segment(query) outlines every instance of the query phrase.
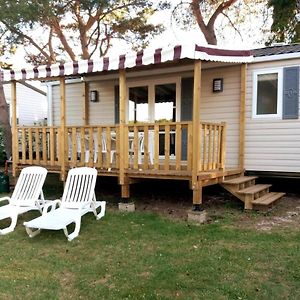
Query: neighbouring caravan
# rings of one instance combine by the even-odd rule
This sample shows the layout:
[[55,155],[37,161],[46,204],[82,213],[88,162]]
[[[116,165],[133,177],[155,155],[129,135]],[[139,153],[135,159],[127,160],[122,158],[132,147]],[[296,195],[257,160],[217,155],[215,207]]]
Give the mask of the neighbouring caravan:
[[[20,125],[41,125],[47,123],[47,101],[46,92],[26,82],[18,82],[17,85],[17,98],[21,100],[17,103],[17,123]],[[4,84],[4,90],[6,101],[10,108],[10,115],[11,113],[11,88],[10,84]]]

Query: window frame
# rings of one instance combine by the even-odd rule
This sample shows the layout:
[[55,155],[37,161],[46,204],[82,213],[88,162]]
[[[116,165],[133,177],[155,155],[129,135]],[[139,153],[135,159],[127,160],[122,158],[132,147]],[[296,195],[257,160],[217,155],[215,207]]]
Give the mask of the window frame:
[[129,88],[133,87],[148,86],[148,99],[149,109],[148,113],[149,117],[149,122],[154,124],[155,120],[155,115],[154,111],[155,107],[155,85],[168,84],[176,84],[176,103],[175,107],[176,111],[176,122],[180,121],[181,99],[180,94],[181,96],[181,78],[176,76],[171,76],[173,77],[155,78],[147,79],[147,78],[140,80],[128,80],[127,87],[126,113],[126,120],[128,123],[129,117]]
[[[253,88],[252,107],[252,118],[255,119],[282,119],[283,96],[283,68],[271,68],[269,69],[265,69],[255,70],[253,73]],[[273,74],[275,73],[279,74],[278,75],[277,97],[277,113],[275,114],[257,114],[257,96],[258,80],[257,80],[259,75],[268,74]]]

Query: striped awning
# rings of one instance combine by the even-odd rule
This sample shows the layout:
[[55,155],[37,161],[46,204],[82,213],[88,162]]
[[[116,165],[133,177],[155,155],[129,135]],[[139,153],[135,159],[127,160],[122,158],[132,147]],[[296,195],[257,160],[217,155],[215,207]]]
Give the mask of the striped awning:
[[105,57],[93,60],[85,60],[73,62],[69,62],[47,66],[40,66],[29,69],[9,70],[2,70],[2,81],[20,80],[41,79],[62,76],[74,76],[84,74],[96,73],[115,70],[132,68],[142,66],[158,64],[171,61],[175,62],[184,59],[199,59],[207,61],[234,63],[247,63],[253,61],[253,57],[250,51],[246,50],[237,50],[219,49],[211,46],[209,47],[205,46],[193,45],[180,45],[173,47],[165,48],[161,48],[154,50],[145,50],[138,52],[129,53],[113,57]]

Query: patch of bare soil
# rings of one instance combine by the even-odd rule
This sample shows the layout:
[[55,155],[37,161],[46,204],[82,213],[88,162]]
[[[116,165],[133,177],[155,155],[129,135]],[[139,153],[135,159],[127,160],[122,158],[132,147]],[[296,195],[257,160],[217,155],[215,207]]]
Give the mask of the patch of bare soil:
[[[254,228],[263,231],[270,231],[276,228],[281,228],[300,229],[300,195],[292,195],[283,197],[280,202],[275,205],[272,210],[265,212],[254,211],[248,212],[244,212],[242,203],[230,195],[223,195],[227,193],[223,193],[214,195],[207,195],[204,200],[204,207],[208,214],[210,222],[219,222],[228,216],[234,220],[234,223],[240,227],[249,228]],[[139,199],[136,203],[136,209],[140,211],[151,211],[170,218],[186,220],[187,216],[187,212],[191,209],[191,202],[172,201],[165,199],[151,201],[143,199]]]
[[[210,222],[222,222],[222,220],[230,218],[234,225],[244,228],[254,228],[263,231],[270,231],[277,228],[298,230],[300,227],[300,194],[289,194],[281,199],[271,210],[265,212],[255,211],[245,212],[243,209],[243,203],[232,195],[224,190],[220,187],[217,186],[204,189],[203,198],[203,207],[207,212]],[[132,199],[135,203],[137,211],[149,211],[157,213],[165,217],[175,219],[186,220],[188,211],[192,209],[191,194],[188,190],[184,190],[180,184],[174,189],[167,186],[163,189],[162,193],[155,192],[155,187],[159,189],[159,186],[155,186],[149,190],[148,188],[135,191],[135,198]]]
[[300,227],[300,195],[290,195],[282,198],[282,199],[273,209],[268,215],[265,215],[257,221],[254,225],[256,229],[264,231],[269,231],[275,228],[289,228],[298,230]]
[[[219,186],[206,187],[203,191],[203,207],[207,212],[210,222],[222,222],[227,219],[233,220],[230,223],[243,228],[253,228],[263,231],[270,231],[277,228],[300,230],[300,191],[298,181],[286,181],[280,180],[281,185],[275,182],[274,188],[283,192],[287,192],[287,196],[283,197],[274,207],[272,211],[264,212],[245,212],[243,209],[243,203],[227,192]],[[137,211],[149,211],[173,219],[186,220],[188,211],[192,210],[192,193],[189,188],[187,182],[179,181],[165,181],[153,180],[131,185],[130,190],[131,197],[130,201],[134,201]],[[107,201],[109,208],[115,210],[120,199],[120,188],[115,178],[104,178],[100,177],[98,181],[96,192],[97,198]],[[58,192],[57,178],[49,175],[44,187],[45,194],[51,199],[49,195],[53,196],[55,192],[61,195],[62,191],[62,185],[60,185]]]

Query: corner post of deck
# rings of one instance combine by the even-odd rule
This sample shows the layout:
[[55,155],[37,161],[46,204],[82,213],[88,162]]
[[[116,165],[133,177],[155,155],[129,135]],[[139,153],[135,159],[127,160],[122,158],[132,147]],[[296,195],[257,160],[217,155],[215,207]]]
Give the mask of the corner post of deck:
[[125,70],[120,69],[119,74],[119,109],[119,141],[120,139],[119,148],[120,153],[119,156],[119,183],[121,186],[121,193],[122,198],[129,198],[129,185],[125,177],[125,164],[124,164],[126,152],[125,154],[125,144],[127,140],[125,136],[126,110],[126,74]]
[[193,138],[192,169],[192,181],[193,199],[193,203],[195,207],[199,209],[202,202],[202,188],[198,180],[198,173],[200,169],[200,148],[201,150],[200,143],[200,115],[201,81],[201,60],[195,60],[194,65],[194,75],[193,98]]
[[245,145],[245,116],[246,96],[246,81],[247,63],[246,65],[245,63],[241,65],[240,74],[241,81],[240,98],[240,120],[239,125],[240,123],[239,132],[239,167],[240,169],[244,169],[244,165]]
[[226,122],[222,122],[221,125],[222,125],[221,148],[221,159],[220,157],[221,163],[221,169],[224,170],[225,170],[226,151],[226,142],[227,130],[227,126]]
[[11,82],[11,102],[12,110],[11,108],[12,114],[11,124],[12,136],[12,173],[15,178],[16,174],[16,170],[18,161],[18,141],[17,122],[17,84],[15,80]]
[[61,180],[65,181],[66,173],[66,152],[67,148],[66,141],[66,96],[65,79],[64,77],[60,77],[60,138],[59,142],[60,146],[60,151],[61,171]]

